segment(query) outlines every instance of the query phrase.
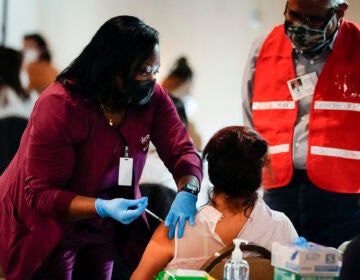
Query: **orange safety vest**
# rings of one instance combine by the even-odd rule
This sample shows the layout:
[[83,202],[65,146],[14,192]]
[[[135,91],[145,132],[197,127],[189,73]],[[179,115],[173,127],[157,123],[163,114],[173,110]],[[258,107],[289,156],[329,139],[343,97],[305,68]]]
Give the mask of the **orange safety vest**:
[[[353,23],[343,20],[332,50],[319,77],[314,91],[309,118],[309,131],[307,161],[307,172],[310,179],[316,186],[329,191],[343,193],[360,193],[360,50],[360,27]],[[268,142],[272,168],[264,170],[263,183],[264,188],[269,189],[286,186],[291,180],[293,172],[292,149],[294,126],[297,118],[298,106],[297,102],[292,99],[287,85],[287,81],[296,77],[292,56],[292,46],[291,42],[284,33],[284,26],[280,25],[274,28],[263,44],[256,65],[252,111],[253,115],[254,127]]]

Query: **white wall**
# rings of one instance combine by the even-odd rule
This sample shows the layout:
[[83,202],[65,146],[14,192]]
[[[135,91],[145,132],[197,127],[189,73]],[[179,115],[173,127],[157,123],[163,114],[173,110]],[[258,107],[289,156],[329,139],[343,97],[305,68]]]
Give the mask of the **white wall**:
[[[7,19],[6,23],[7,27],[6,36],[6,45],[10,47],[16,48],[20,47],[22,35],[30,30],[36,29],[38,25],[37,19],[38,17],[37,0],[7,0]],[[3,6],[6,0],[0,0],[0,14],[1,24],[3,21]]]
[[[195,74],[192,92],[198,103],[198,108],[194,116],[195,123],[205,143],[213,133],[224,126],[242,123],[241,102],[241,79],[245,63],[250,46],[254,38],[269,31],[273,25],[282,23],[285,0],[101,0],[9,0],[8,45],[20,48],[22,35],[27,32],[38,31],[42,32],[48,40],[53,54],[55,65],[61,70],[72,61],[89,41],[100,25],[112,16],[126,14],[137,16],[160,32],[161,62],[161,69],[157,80],[161,81],[177,57],[181,55],[187,56]],[[360,22],[360,1],[350,1],[353,6],[346,17]]]

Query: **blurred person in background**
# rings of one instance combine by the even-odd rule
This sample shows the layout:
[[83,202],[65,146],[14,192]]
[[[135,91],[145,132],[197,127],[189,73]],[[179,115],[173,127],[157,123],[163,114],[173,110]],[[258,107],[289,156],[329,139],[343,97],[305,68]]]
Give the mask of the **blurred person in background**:
[[[293,223],[299,234],[309,240],[327,246],[337,247],[342,243],[353,238],[360,230],[360,183],[359,179],[360,161],[360,51],[360,26],[343,18],[348,5],[345,0],[284,0],[284,24],[275,27],[266,38],[261,38],[254,43],[245,70],[242,95],[244,115],[244,123],[254,127],[270,145],[271,169],[263,174],[264,201],[272,208],[285,213]],[[302,87],[296,94],[292,94],[290,84],[295,79],[301,79]]]
[[52,59],[50,51],[47,43],[43,36],[37,33],[23,35],[23,46],[22,50],[24,58],[24,64],[23,68],[25,76],[24,79],[24,83],[29,91],[35,91],[39,94],[49,85],[54,82],[58,72],[57,70],[52,64],[51,58]]
[[0,174],[3,172],[15,154],[18,148],[20,142],[20,138],[27,124],[28,119],[33,108],[36,98],[34,95],[29,95],[27,91],[22,86],[20,80],[20,71],[22,63],[22,55],[19,51],[2,46],[0,48]]
[[192,82],[193,76],[193,72],[185,56],[179,57],[171,68],[168,74],[162,82],[162,86],[171,94],[175,97],[180,98],[184,104],[188,120],[188,130],[196,148],[200,151],[202,150],[202,145],[201,138],[192,120],[193,115],[196,110],[197,104],[195,99],[191,93]]
[[[150,142],[149,150],[144,168],[140,180],[140,184],[144,186],[149,186],[152,184],[156,184],[168,187],[172,190],[177,190],[177,186],[173,176],[166,167],[156,151],[155,146]],[[212,185],[208,178],[206,171],[207,170],[207,166],[206,162],[203,162],[203,179],[201,183],[201,189],[199,195],[198,193],[197,207],[201,207],[209,201],[209,191]],[[186,112],[184,102],[179,98],[172,95],[174,94],[168,93],[175,106],[178,114],[180,118],[184,124],[188,129],[189,124]],[[161,204],[162,202],[158,202]]]
[[[140,184],[154,183],[162,185],[174,190],[177,190],[177,186],[175,181],[170,171],[166,167],[156,151],[156,148],[151,141],[150,144],[146,161],[140,180]],[[184,104],[179,98],[175,97],[171,94],[169,95],[175,106],[178,114],[181,120],[187,128],[188,122],[187,117],[185,109]]]

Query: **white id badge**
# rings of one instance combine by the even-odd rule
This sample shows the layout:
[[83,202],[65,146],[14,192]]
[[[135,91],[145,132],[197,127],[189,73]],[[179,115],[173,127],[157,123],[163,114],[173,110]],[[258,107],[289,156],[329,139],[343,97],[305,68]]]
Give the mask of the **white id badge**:
[[314,92],[315,86],[317,82],[317,76],[316,72],[313,72],[308,74],[300,76],[294,79],[287,81],[287,84],[290,91],[290,93],[294,101],[296,101],[308,96],[312,95]]
[[127,157],[121,157],[119,163],[118,181],[118,185],[125,186],[131,186],[132,184],[133,164],[133,158]]

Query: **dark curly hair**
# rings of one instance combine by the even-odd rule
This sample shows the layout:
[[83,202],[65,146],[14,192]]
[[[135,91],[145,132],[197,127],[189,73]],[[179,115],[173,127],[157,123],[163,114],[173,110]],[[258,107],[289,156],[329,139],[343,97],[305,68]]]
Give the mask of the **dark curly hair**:
[[242,208],[246,209],[253,206],[257,198],[257,190],[261,185],[262,168],[267,165],[268,159],[267,153],[268,147],[266,142],[262,139],[258,133],[246,126],[230,126],[222,129],[215,134],[208,142],[203,151],[203,160],[208,160],[208,167],[209,179],[214,186],[213,193],[224,193],[228,198],[230,208],[237,209]]

